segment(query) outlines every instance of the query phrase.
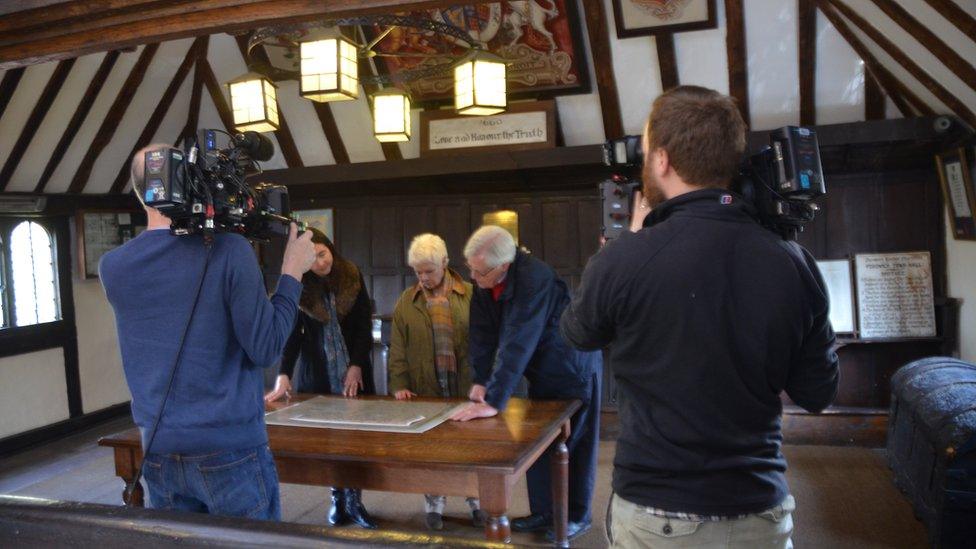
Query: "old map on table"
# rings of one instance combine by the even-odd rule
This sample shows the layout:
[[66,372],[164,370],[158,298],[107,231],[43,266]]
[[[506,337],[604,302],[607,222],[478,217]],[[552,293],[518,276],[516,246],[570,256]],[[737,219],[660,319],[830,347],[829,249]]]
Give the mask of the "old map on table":
[[446,421],[453,412],[467,404],[451,402],[426,402],[332,398],[320,396],[266,414],[266,424],[276,425],[406,433],[423,433]]

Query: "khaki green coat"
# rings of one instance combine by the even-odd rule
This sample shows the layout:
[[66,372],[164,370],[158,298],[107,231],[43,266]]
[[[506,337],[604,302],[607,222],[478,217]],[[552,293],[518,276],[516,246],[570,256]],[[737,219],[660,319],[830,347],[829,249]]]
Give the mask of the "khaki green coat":
[[[441,396],[435,369],[432,325],[427,309],[425,297],[418,284],[405,290],[401,295],[394,309],[388,365],[389,379],[389,394],[393,394],[406,388],[420,396]],[[473,377],[468,358],[468,344],[470,301],[472,296],[472,285],[461,278],[455,271],[448,269],[444,276],[453,276],[453,286],[449,301],[454,323],[454,338],[458,372],[459,398],[466,398],[472,384]]]

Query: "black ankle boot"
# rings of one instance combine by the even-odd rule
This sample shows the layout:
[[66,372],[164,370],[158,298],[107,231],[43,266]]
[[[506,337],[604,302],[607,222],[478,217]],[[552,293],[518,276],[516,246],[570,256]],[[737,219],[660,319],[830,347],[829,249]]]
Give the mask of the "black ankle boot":
[[342,526],[350,523],[350,518],[347,509],[347,502],[344,494],[345,490],[341,488],[332,488],[331,500],[331,504],[327,518],[330,525],[335,526]]
[[345,495],[346,511],[351,522],[365,529],[376,529],[377,525],[370,517],[361,500],[361,490],[355,489],[345,489]]

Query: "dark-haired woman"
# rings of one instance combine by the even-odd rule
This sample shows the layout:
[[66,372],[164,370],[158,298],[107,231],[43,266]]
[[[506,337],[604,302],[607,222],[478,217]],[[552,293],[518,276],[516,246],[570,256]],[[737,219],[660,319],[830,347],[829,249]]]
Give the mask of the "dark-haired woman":
[[[304,276],[298,316],[294,329],[284,348],[280,372],[274,389],[265,396],[265,401],[273,401],[296,392],[353,396],[375,393],[370,354],[372,346],[371,303],[360,271],[353,263],[341,257],[328,237],[316,229],[311,229],[316,256],[312,268]],[[333,487],[328,522],[335,526],[354,523],[364,528],[377,528],[361,501],[361,490]]]

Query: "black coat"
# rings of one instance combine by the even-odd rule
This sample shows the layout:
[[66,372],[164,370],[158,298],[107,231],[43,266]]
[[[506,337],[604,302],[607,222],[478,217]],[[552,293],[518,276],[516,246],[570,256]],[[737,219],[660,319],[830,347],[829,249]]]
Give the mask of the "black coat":
[[615,456],[614,488],[617,495],[633,503],[673,511],[712,515],[733,515],[757,512],[778,505],[786,495],[785,460],[781,452],[781,392],[785,391],[794,402],[814,412],[829,406],[838,388],[838,359],[832,348],[835,338],[829,322],[827,292],[813,257],[797,243],[785,241],[756,222],[754,209],[737,195],[717,188],[684,193],[656,207],[641,231],[621,235],[589,260],[576,295],[562,317],[562,333],[576,346],[590,350],[610,345],[610,363],[617,386],[621,425]]
[[[313,386],[296,388],[302,392],[328,394],[332,392],[325,365],[326,359],[322,345],[324,324],[321,320],[312,316],[304,310],[299,310],[293,331],[285,345],[282,358],[280,373],[285,374],[292,378],[298,358],[302,356],[307,363],[323,366],[312,369]],[[361,366],[364,388],[362,394],[375,394],[371,356],[373,342],[372,333],[372,308],[370,298],[360,275],[360,289],[351,308],[345,316],[340,313],[340,326],[350,359],[349,365]]]
[[469,357],[475,373],[475,383],[487,386],[485,401],[494,408],[502,410],[524,374],[530,384],[529,391],[531,398],[574,398],[589,401],[593,372],[601,368],[603,358],[599,352],[585,352],[574,349],[559,332],[559,319],[570,299],[567,286],[547,264],[520,250],[508,270],[505,288],[496,303],[490,291],[476,287],[473,294],[470,314]]

